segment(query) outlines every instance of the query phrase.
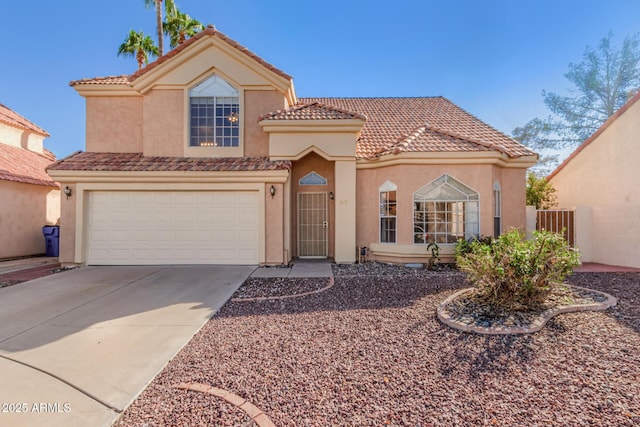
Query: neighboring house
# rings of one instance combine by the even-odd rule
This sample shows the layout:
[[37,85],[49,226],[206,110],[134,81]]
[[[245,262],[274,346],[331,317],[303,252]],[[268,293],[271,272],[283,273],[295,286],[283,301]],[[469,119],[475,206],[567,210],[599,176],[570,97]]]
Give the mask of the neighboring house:
[[87,149],[49,167],[49,175],[72,190],[72,196],[62,204],[61,259],[67,263],[106,264],[162,264],[166,263],[283,264],[294,258],[332,258],[339,263],[356,261],[357,248],[368,247],[368,259],[401,262],[426,260],[428,242],[435,241],[450,255],[456,239],[479,234],[488,235],[525,224],[525,171],[538,156],[443,98],[297,98],[291,77],[211,27],[132,75],[85,79],[70,83],[87,100]]
[[555,170],[547,178],[557,191],[558,206],[569,209],[578,208],[576,215],[578,245],[583,261],[640,268],[640,187],[638,183],[640,176],[640,93],[632,98],[611,117],[588,139],[583,143]]
[[60,214],[60,193],[58,185],[47,175],[45,168],[55,160],[55,156],[43,147],[43,140],[50,135],[44,130],[0,103],[0,240],[0,259],[40,254],[44,254],[46,249],[42,229],[43,225],[53,225],[58,222]]

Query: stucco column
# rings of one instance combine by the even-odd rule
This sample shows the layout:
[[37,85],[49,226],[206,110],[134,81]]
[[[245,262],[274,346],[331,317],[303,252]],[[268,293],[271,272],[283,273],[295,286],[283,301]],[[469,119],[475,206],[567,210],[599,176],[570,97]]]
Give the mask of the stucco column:
[[74,183],[67,183],[61,182],[61,188],[70,187],[72,193],[70,197],[62,196],[60,202],[60,214],[59,261],[63,266],[74,265],[81,262],[76,256],[76,235],[77,227],[76,220],[78,208],[77,206],[79,194],[77,187]]
[[335,210],[335,263],[354,263],[356,258],[356,160],[348,160],[346,161],[335,161],[335,198],[334,202]]
[[[284,210],[283,210],[285,194],[284,189],[284,185],[280,183],[271,183],[267,182],[265,185],[264,197],[265,209],[265,264],[271,265],[283,263],[284,249]],[[275,192],[272,197],[269,191],[272,186]]]

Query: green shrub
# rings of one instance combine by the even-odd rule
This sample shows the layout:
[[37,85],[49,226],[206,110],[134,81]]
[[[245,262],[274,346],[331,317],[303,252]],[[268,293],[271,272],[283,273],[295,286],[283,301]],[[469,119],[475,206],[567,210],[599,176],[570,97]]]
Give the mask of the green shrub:
[[461,256],[463,256],[470,253],[472,249],[471,243],[478,242],[484,244],[490,245],[493,241],[493,237],[483,236],[480,237],[472,237],[467,240],[461,238],[456,242],[455,247],[455,255],[456,259]]
[[478,296],[491,305],[512,310],[533,308],[543,302],[548,294],[556,287],[562,286],[564,280],[580,262],[577,250],[570,247],[560,234],[545,231],[535,232],[531,240],[526,240],[520,231],[513,230],[488,243],[485,239],[458,244],[456,248],[456,262],[459,269],[467,273],[467,278],[477,289]]

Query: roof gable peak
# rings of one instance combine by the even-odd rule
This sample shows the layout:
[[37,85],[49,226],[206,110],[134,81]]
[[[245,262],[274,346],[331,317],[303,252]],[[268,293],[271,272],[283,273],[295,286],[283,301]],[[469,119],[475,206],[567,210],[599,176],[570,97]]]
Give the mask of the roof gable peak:
[[8,107],[0,103],[0,122],[13,127],[24,130],[30,131],[34,133],[46,137],[50,137],[49,133],[29,120],[23,116],[12,110]]
[[[78,91],[91,86],[114,90],[128,90],[132,88],[136,91],[143,93],[157,81],[180,67],[196,56],[214,47],[219,54],[232,58],[239,66],[243,67],[271,84],[290,98],[290,102],[296,103],[296,99],[291,76],[272,65],[239,43],[219,31],[210,24],[206,29],[195,35],[167,53],[144,67],[129,75],[113,76],[84,79],[77,80],[70,82],[70,86],[79,86]],[[208,72],[204,68],[198,74]],[[189,82],[184,80],[184,84]]]

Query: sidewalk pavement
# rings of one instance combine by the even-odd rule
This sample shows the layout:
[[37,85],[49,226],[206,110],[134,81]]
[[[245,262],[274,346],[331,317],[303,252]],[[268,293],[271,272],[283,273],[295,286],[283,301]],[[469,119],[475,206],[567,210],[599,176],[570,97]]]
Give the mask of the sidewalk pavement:
[[[31,280],[51,274],[55,270],[60,267],[58,257],[49,257],[39,256],[34,257],[0,261],[0,283],[16,283]],[[292,265],[284,267],[280,266],[274,267],[262,266],[256,269],[250,277],[265,278],[332,277],[331,261],[325,260],[296,260]],[[609,265],[594,263],[584,263],[574,271],[579,272],[640,272],[639,268]]]
[[623,266],[608,265],[596,263],[584,263],[574,270],[577,272],[640,272],[640,268],[627,267]]
[[289,277],[293,278],[308,277],[333,277],[332,271],[331,262],[327,260],[296,260],[291,267],[260,267],[255,270],[250,277],[257,278],[285,278]]
[[4,274],[33,268],[51,265],[55,268],[56,264],[60,264],[58,257],[35,256],[36,257],[32,257],[4,260],[0,260],[0,274]]
[[243,283],[256,266],[123,266],[87,267],[59,273],[0,290],[0,401],[9,406],[0,413],[0,426],[62,426],[66,427],[109,426],[127,406]]
[[[41,277],[47,276],[60,267],[59,261],[57,257],[46,257],[41,256],[34,257],[0,261],[0,283],[10,284],[22,282],[35,279]],[[289,277],[293,278],[306,277],[332,277],[332,273],[331,262],[327,260],[296,260],[293,264],[285,267],[280,266],[274,267],[261,266],[256,269],[250,277],[263,278],[284,278]]]

